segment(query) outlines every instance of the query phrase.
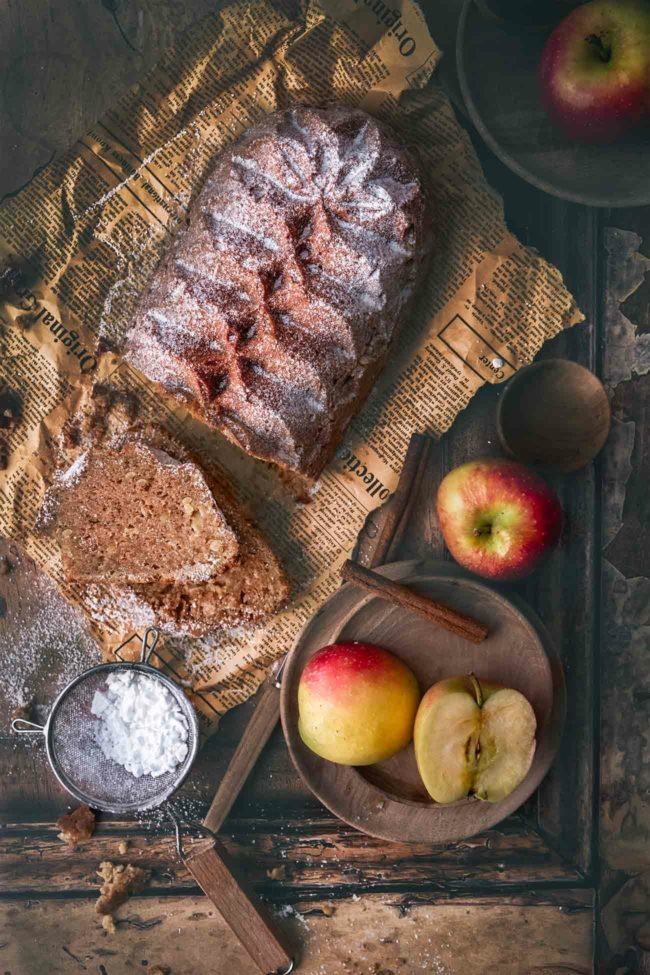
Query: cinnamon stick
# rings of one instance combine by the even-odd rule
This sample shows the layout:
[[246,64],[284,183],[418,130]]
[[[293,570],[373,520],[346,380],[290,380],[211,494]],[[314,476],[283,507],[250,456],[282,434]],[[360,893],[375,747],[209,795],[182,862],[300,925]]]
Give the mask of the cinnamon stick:
[[458,612],[450,607],[434,601],[407,587],[349,560],[344,563],[342,570],[342,578],[395,605],[417,614],[443,628],[462,637],[472,643],[477,644],[481,643],[489,633],[487,627],[474,619]]

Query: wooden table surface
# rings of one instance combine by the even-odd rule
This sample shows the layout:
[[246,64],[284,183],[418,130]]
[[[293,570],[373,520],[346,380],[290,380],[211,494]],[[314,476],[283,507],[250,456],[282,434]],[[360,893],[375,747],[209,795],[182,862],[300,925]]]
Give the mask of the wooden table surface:
[[[546,197],[505,170],[476,140],[489,180],[504,196],[509,226],[562,270],[588,320],[546,346],[543,355],[570,356],[602,375],[612,395],[614,421],[609,443],[596,464],[581,473],[554,478],[568,517],[562,548],[520,591],[540,613],[562,653],[567,676],[569,716],[559,758],[534,800],[500,826],[470,840],[442,848],[390,844],[368,838],[336,820],[305,790],[291,766],[280,731],[274,735],[226,823],[221,836],[238,869],[270,906],[300,950],[304,975],[427,973],[445,975],[650,971],[640,945],[650,945],[650,816],[650,565],[648,528],[650,343],[650,209],[597,211]],[[40,744],[17,742],[8,730],[10,705],[23,681],[46,703],[58,683],[93,659],[94,651],[79,619],[50,592],[51,586],[7,541],[2,548],[15,568],[0,578],[0,625],[3,680],[0,684],[0,972],[21,975],[88,972],[111,975],[168,965],[173,975],[204,972],[251,973],[251,964],[177,861],[166,823],[102,817],[95,839],[71,853],[57,838],[53,822],[70,804],[50,774]],[[27,183],[36,170],[85,131],[127,85],[138,79],[181,30],[213,6],[205,0],[103,0],[99,2],[11,0],[0,14],[0,199]],[[433,510],[434,488],[444,471],[473,456],[496,453],[495,416],[499,387],[483,388],[434,452],[399,557],[445,556]],[[114,935],[105,934],[93,913],[97,865],[105,858],[153,867],[152,881],[142,897],[130,900]],[[188,815],[203,813],[250,713],[254,701],[231,712],[202,753],[181,801]],[[452,52],[458,0],[430,0],[427,13],[437,42]],[[453,56],[440,69],[453,87]]]

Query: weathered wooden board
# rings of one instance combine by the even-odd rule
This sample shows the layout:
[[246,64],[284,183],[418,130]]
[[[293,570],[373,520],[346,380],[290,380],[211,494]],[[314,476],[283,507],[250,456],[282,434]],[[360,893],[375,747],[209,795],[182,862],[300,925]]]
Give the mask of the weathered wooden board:
[[[479,147],[491,183],[503,193],[510,228],[561,267],[588,321],[547,346],[543,354],[564,355],[601,370],[613,391],[614,428],[603,462],[581,474],[555,480],[569,517],[565,545],[523,592],[535,604],[561,649],[567,673],[570,718],[558,761],[532,804],[501,828],[441,851],[374,842],[334,821],[300,786],[278,733],[270,743],[225,827],[226,844],[254,885],[278,904],[302,897],[317,912],[325,897],[336,896],[334,916],[312,913],[294,927],[315,954],[329,950],[332,958],[314,960],[328,972],[399,971],[462,972],[591,972],[590,907],[588,893],[549,893],[548,886],[593,882],[598,837],[593,818],[599,748],[600,758],[603,901],[616,894],[628,876],[649,868],[650,815],[648,766],[650,543],[647,514],[650,443],[647,433],[650,362],[650,210],[603,214],[548,198],[522,183]],[[217,957],[227,975],[251,970],[214,918],[193,918],[205,902],[190,896],[192,887],[172,857],[168,838],[131,823],[105,823],[96,840],[72,854],[59,844],[51,824],[68,803],[49,774],[38,746],[17,746],[9,736],[0,699],[0,821],[16,823],[2,834],[2,888],[7,877],[18,899],[2,906],[12,913],[10,937],[0,936],[0,960],[13,975],[106,970],[103,975],[142,969],[141,960],[171,965],[174,974],[203,970],[206,957]],[[81,134],[190,22],[213,6],[204,0],[108,0],[90,4],[25,0],[4,5],[0,13],[0,198],[27,181],[35,169]],[[123,924],[113,940],[96,931],[87,898],[98,860],[114,855],[120,835],[130,836],[133,853],[156,868],[150,892],[187,891],[163,901],[174,914],[150,932]],[[431,501],[440,475],[463,459],[496,451],[494,414],[499,388],[483,389],[440,444],[399,556],[445,556]],[[218,735],[205,750],[182,800],[188,810],[202,813],[247,718],[249,704],[227,716]],[[92,649],[73,626],[72,652],[55,639],[44,642],[36,690],[40,701],[48,701],[65,665],[81,667]],[[0,595],[9,602],[9,614],[0,620],[0,657],[19,632],[10,622],[12,607],[27,621],[42,584],[29,569],[0,579]],[[397,930],[396,911],[385,903],[431,890],[453,892],[463,899],[411,909],[417,922]],[[435,35],[451,53],[458,0],[424,3]],[[412,952],[401,954],[386,941],[381,954],[365,953],[360,934],[370,922],[378,938],[399,936]],[[425,953],[418,957],[416,933],[439,940],[438,970]],[[153,896],[135,901],[128,910],[152,918],[162,901]],[[504,894],[507,883],[538,891],[518,905]],[[3,673],[0,695],[17,686],[30,668]],[[602,700],[602,726],[594,727],[594,701]],[[453,56],[446,57],[441,70],[453,82]],[[613,912],[625,913],[626,897],[613,900]],[[54,612],[66,632],[71,629],[63,610]],[[62,950],[63,943],[82,960],[82,966]],[[494,891],[484,900],[469,891]],[[637,896],[635,917],[645,909]],[[366,898],[368,888],[385,892]],[[548,844],[534,832],[538,823]]]
[[[650,964],[648,929],[650,918],[650,754],[648,750],[648,722],[650,713],[650,523],[648,519],[648,486],[650,471],[650,218],[647,210],[610,213],[605,241],[607,253],[604,312],[605,342],[603,374],[612,392],[613,430],[604,456],[602,542],[604,546],[601,687],[600,846],[603,870],[602,897],[608,946],[620,951],[639,938],[646,949],[646,965]],[[638,879],[627,882],[630,875],[641,875]]]
[[[464,892],[469,889],[507,890],[508,885],[548,887],[558,883],[581,883],[578,871],[570,872],[534,830],[513,822],[509,828],[491,830],[437,852],[424,844],[390,844],[368,837],[325,814],[319,817],[295,817],[279,820],[234,818],[221,836],[227,850],[248,882],[276,901],[297,896],[319,896],[325,892],[340,895],[355,889]],[[140,826],[120,823],[101,825],[92,840],[73,850],[61,842],[52,823],[4,826],[0,840],[2,888],[13,895],[27,895],[35,891],[57,894],[90,892],[99,862],[105,859],[129,860],[154,871],[149,889],[195,890],[194,882],[177,858],[170,833],[144,833]],[[119,842],[126,838],[129,844],[126,856],[118,855]]]
[[[590,893],[567,890],[550,897],[467,898],[452,900],[437,897],[405,898],[366,894],[343,902],[324,900],[283,906],[277,921],[300,951],[300,975],[433,975],[555,975],[592,975],[592,906]],[[134,898],[122,910],[123,918],[113,936],[103,931],[89,901],[76,899],[8,902],[0,905],[0,966],[6,975],[78,975],[83,971],[108,975],[153,971],[156,965],[169,969],[172,975],[196,975],[205,971],[219,975],[257,975],[250,961],[204,897],[168,897]]]
[[54,5],[46,0],[22,0],[18,3],[3,3],[0,10],[0,200],[29,181],[35,170],[66,149],[90,128],[94,121],[152,66],[183,29],[218,5],[208,0],[141,0],[137,3],[124,3],[119,0],[103,0],[90,3],[59,2]]

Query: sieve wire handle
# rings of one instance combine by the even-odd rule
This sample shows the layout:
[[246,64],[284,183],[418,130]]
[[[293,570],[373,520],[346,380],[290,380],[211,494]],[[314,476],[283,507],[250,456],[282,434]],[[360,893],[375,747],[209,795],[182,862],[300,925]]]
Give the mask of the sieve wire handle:
[[36,723],[23,718],[14,718],[11,723],[11,730],[18,734],[32,735],[35,734],[44,734],[45,726]]
[[[142,644],[140,660],[140,664],[148,664],[150,658],[157,646],[160,634],[156,627],[151,626],[146,629],[142,638]],[[151,637],[151,643],[149,646],[149,640]]]

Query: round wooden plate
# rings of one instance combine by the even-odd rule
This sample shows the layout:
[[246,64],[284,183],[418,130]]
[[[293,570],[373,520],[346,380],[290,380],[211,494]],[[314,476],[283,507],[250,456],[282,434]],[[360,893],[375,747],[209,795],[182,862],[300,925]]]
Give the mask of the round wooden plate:
[[[650,130],[646,127],[624,139],[608,144],[581,143],[568,138],[551,123],[542,107],[538,86],[538,68],[542,50],[550,30],[578,1],[561,3],[544,0],[526,4],[499,0],[465,0],[458,26],[456,56],[460,87],[468,113],[485,142],[506,166],[533,185],[560,198],[592,206],[617,207],[650,204],[649,154],[650,150]],[[532,29],[527,25],[525,13],[532,9],[546,25],[546,29]],[[505,19],[490,15],[489,11],[505,8],[511,12]],[[514,14],[521,7],[521,17]]]
[[[375,570],[487,623],[490,631],[487,640],[477,646],[347,583],[327,600],[302,631],[288,659],[282,680],[281,713],[284,733],[293,762],[308,787],[335,814],[354,827],[379,838],[403,842],[449,843],[489,828],[517,809],[532,793],[548,771],[558,748],[565,716],[565,685],[561,662],[541,622],[523,602],[508,599],[485,584],[468,577],[451,564],[408,561],[385,565]],[[392,651],[411,667],[424,690],[442,678],[470,672],[520,690],[534,707],[538,723],[536,754],[528,776],[510,796],[496,804],[469,798],[450,805],[438,805],[427,796],[417,771],[412,745],[384,763],[356,768],[324,761],[304,745],[298,733],[297,688],[306,661],[320,648],[334,642],[357,639],[375,643]]]

